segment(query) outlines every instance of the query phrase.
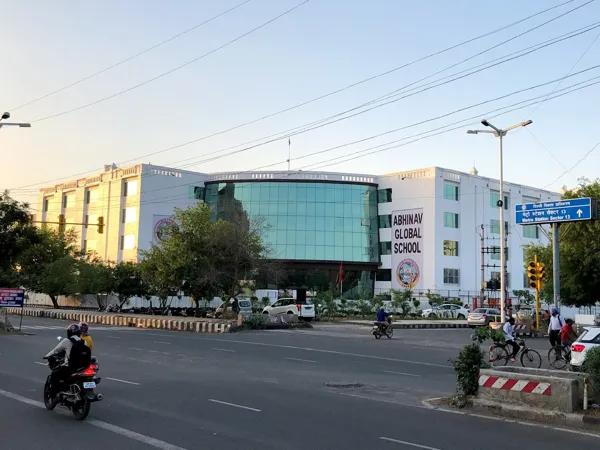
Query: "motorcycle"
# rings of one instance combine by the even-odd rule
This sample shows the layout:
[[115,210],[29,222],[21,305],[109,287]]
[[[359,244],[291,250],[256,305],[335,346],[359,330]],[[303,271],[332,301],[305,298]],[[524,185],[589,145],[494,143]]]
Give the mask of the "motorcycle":
[[[383,322],[374,322],[374,325],[372,329],[372,333],[376,339],[380,339],[384,335],[391,339],[393,335],[392,316],[388,316],[386,320],[387,324]],[[385,330],[384,328],[385,325]]]
[[[52,410],[59,404],[71,410],[75,419],[81,421],[86,419],[90,411],[91,403],[101,401],[103,397],[102,394],[96,394],[95,389],[102,379],[97,376],[99,369],[98,359],[92,356],[90,365],[86,368],[82,368],[72,375],[63,384],[69,388],[60,392],[52,399],[50,395],[50,385],[51,375],[48,375],[44,388],[44,402],[46,409]],[[51,372],[64,363],[64,356],[57,355],[48,357],[48,366]],[[58,341],[62,340],[59,336]]]

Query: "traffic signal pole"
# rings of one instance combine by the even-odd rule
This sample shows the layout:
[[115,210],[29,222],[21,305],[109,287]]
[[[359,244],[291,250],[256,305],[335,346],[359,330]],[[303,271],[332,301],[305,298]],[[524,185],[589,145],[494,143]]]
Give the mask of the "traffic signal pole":
[[[535,293],[536,314],[536,330],[539,331],[540,327],[540,319],[539,315],[541,306],[540,303],[539,292],[539,288],[538,290],[536,286]],[[538,263],[537,256],[538,255],[534,255],[534,263],[537,268]]]
[[559,223],[552,223],[552,233],[553,267],[553,297],[556,308],[560,311],[560,266],[559,262],[560,258],[559,237]]

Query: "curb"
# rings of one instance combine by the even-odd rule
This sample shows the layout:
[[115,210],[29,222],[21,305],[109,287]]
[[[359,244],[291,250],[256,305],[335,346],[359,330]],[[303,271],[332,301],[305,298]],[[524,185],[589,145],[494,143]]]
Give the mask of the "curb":
[[600,432],[600,417],[593,417],[582,414],[572,413],[565,413],[515,405],[498,403],[476,398],[469,398],[466,407],[461,409],[449,406],[440,406],[435,404],[447,398],[433,398],[421,402],[425,407],[446,412],[468,415],[474,415],[494,417],[500,417],[538,423],[545,425],[555,425],[580,429],[589,431]]
[[[454,324],[442,323],[424,324],[420,323],[410,324],[401,324],[392,322],[393,329],[450,329],[469,328],[468,324]],[[335,322],[341,324],[345,324],[367,326],[372,326],[372,323],[368,324],[363,322],[351,321],[344,321],[340,322]]]
[[16,315],[20,316],[22,312],[24,316],[49,318],[59,320],[70,320],[76,322],[86,322],[92,324],[97,324],[117,326],[175,331],[184,331],[198,333],[227,333],[231,331],[232,326],[232,322],[222,321],[215,322],[206,320],[181,320],[163,319],[140,317],[133,317],[129,315],[123,315],[102,313],[78,312],[55,310],[25,309],[15,308],[6,308],[6,312],[11,315]]

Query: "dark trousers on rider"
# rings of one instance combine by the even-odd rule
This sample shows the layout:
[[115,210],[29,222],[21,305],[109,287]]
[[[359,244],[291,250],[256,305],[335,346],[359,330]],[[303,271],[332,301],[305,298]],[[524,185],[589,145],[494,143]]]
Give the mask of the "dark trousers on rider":
[[561,344],[560,330],[551,330],[549,333],[549,338],[551,346],[553,347]]
[[51,389],[51,396],[54,397],[59,393],[64,381],[66,381],[70,375],[69,367],[65,366],[61,366],[52,371],[50,379]]
[[511,346],[512,348],[512,352],[511,357],[515,358],[518,353],[520,349],[520,346],[513,340],[509,340],[511,341],[506,341],[506,344]]

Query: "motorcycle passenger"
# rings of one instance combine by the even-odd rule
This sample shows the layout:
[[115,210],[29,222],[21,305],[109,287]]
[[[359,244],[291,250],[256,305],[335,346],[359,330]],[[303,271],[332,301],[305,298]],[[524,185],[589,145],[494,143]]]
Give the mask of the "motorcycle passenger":
[[383,331],[384,333],[388,326],[387,319],[389,317],[389,313],[384,310],[386,309],[382,306],[377,312],[377,319],[378,325],[380,326],[382,333]]
[[81,338],[92,351],[93,349],[93,341],[90,335],[89,334],[89,327],[87,323],[83,322],[79,323],[81,334]]
[[73,372],[72,365],[70,362],[71,352],[75,344],[83,342],[80,337],[81,331],[79,325],[74,323],[67,328],[67,339],[62,339],[55,348],[50,351],[43,359],[47,359],[53,356],[60,356],[64,354],[64,359],[63,363],[52,371],[50,380],[51,390],[50,395],[53,399],[59,393],[62,382],[66,381]]

